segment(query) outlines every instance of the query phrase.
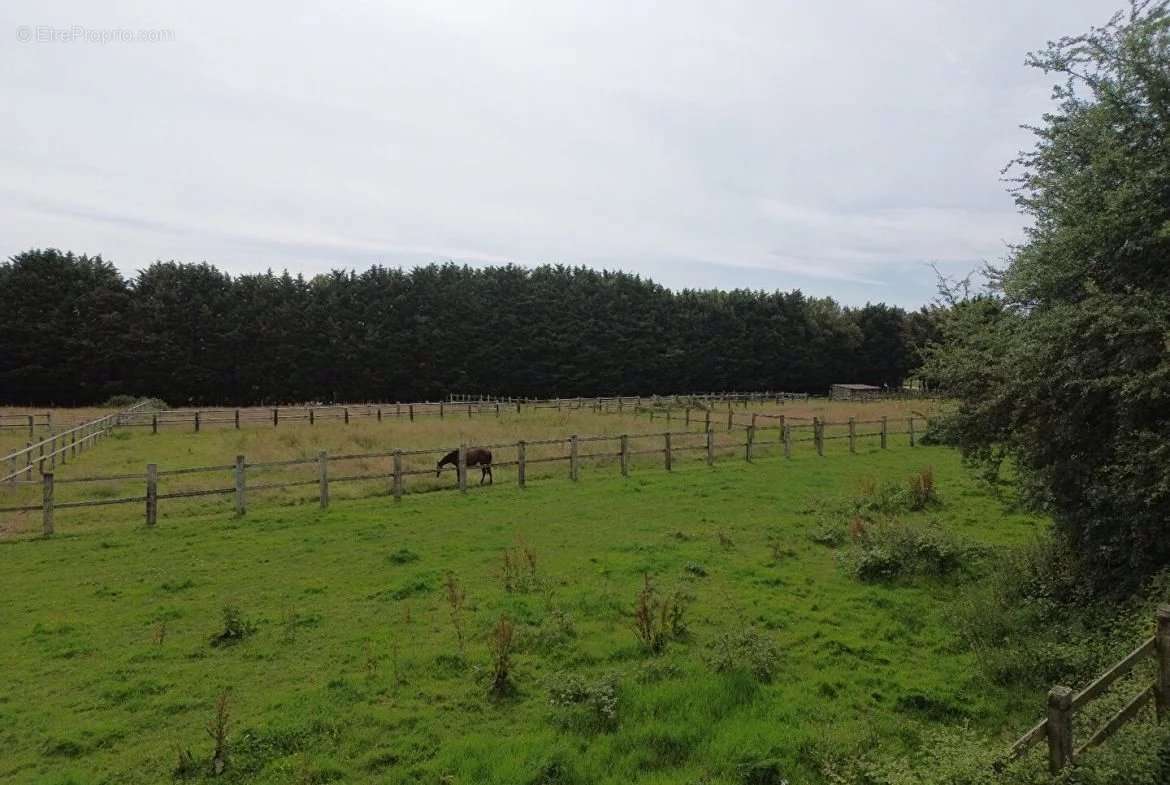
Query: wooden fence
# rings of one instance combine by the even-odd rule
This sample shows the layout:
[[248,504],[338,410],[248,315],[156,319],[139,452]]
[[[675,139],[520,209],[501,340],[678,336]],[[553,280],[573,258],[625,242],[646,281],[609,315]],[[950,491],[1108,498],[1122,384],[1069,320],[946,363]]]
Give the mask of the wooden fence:
[[122,412],[108,415],[88,421],[62,432],[50,436],[0,458],[0,482],[11,484],[32,481],[34,469],[43,475],[46,470],[52,471],[58,463],[66,464],[105,437],[126,418],[142,410],[149,402],[141,402]]
[[[853,453],[860,438],[880,438],[880,448],[886,449],[891,435],[907,434],[910,446],[915,446],[914,418],[907,419],[907,431],[889,431],[887,418],[881,418],[881,431],[859,432],[855,421],[832,423],[816,421],[807,425],[786,424],[771,428],[747,427],[741,439],[721,440],[715,429],[615,435],[577,436],[489,445],[462,445],[458,447],[382,451],[331,456],[323,451],[313,458],[249,463],[241,454],[233,462],[220,465],[161,470],[157,464],[147,464],[141,473],[64,478],[57,480],[53,471],[46,470],[41,479],[41,504],[0,507],[0,513],[42,512],[42,531],[47,535],[54,533],[54,514],[56,510],[111,505],[144,504],[146,525],[156,525],[160,500],[209,496],[234,496],[236,515],[245,515],[250,492],[316,486],[321,507],[328,507],[330,484],[374,480],[386,482],[396,501],[402,499],[408,477],[438,473],[431,460],[457,450],[456,476],[458,489],[467,492],[466,452],[472,447],[514,451],[515,459],[493,460],[492,468],[516,467],[516,479],[521,489],[527,484],[527,468],[535,464],[565,462],[569,480],[578,481],[582,465],[591,462],[596,466],[615,460],[623,477],[628,475],[634,457],[657,456],[665,470],[671,470],[678,455],[699,451],[708,465],[730,449],[750,462],[766,444],[781,450],[785,458],[791,458],[794,444],[811,442],[818,455],[823,456],[825,438],[847,438]],[[143,481],[143,494],[62,502],[55,499],[57,486],[65,484],[128,482]],[[181,475],[232,474],[231,485],[160,492],[160,481]],[[254,472],[292,467],[316,468],[313,478],[279,482],[255,482]],[[388,471],[334,475],[331,470],[346,462],[386,460]],[[556,448],[552,454],[529,455],[532,447]],[[826,427],[848,428],[842,435],[825,437]],[[416,463],[420,456],[432,456],[424,465]],[[639,447],[646,439],[657,443],[651,447]],[[416,459],[414,467],[405,465],[408,458]]]
[[36,438],[36,431],[41,430],[52,431],[52,412],[43,413],[17,414],[0,414],[0,429],[10,430],[15,429],[26,430],[30,441]]
[[539,399],[511,398],[472,398],[468,396],[450,396],[458,400],[332,405],[314,405],[263,407],[179,409],[144,412],[122,418],[121,425],[125,427],[148,427],[156,434],[160,428],[183,427],[197,432],[208,426],[226,426],[237,428],[259,424],[277,427],[283,423],[350,422],[357,419],[407,421],[428,417],[446,418],[453,417],[498,416],[510,412],[521,413],[525,410],[588,410],[598,413],[641,413],[650,409],[681,409],[689,401],[695,409],[702,403],[726,402],[730,405],[738,403],[745,407],[754,402],[774,402],[780,404],[790,400],[805,400],[809,396],[802,394],[768,392],[764,393],[743,393],[723,398],[695,396],[630,396]]
[[[1042,740],[1047,740],[1050,773],[1055,774],[1078,759],[1086,751],[1100,744],[1132,719],[1152,700],[1155,704],[1157,720],[1161,721],[1170,709],[1170,605],[1163,605],[1155,612],[1156,631],[1154,635],[1079,692],[1064,686],[1054,686],[1048,693],[1046,717],[1015,742],[1007,754],[1007,761],[1016,760]],[[1074,745],[1073,722],[1075,713],[1103,693],[1117,680],[1131,671],[1138,664],[1151,656],[1157,660],[1155,681],[1133,697],[1103,725],[1094,731],[1079,747]]]

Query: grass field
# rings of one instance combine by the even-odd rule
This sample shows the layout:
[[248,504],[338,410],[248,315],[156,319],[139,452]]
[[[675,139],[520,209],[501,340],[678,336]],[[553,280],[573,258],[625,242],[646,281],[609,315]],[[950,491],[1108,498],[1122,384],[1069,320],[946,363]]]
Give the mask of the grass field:
[[[741,783],[819,783],[821,758],[875,748],[889,755],[914,744],[926,724],[969,722],[981,731],[1012,733],[1034,720],[1043,695],[990,688],[956,640],[952,611],[962,579],[912,579],[890,584],[863,584],[845,572],[834,549],[810,540],[833,501],[853,496],[869,480],[904,482],[911,470],[932,465],[941,502],[933,511],[906,514],[907,521],[936,519],[946,530],[991,548],[1027,541],[1043,522],[1003,510],[945,448],[900,448],[849,456],[837,447],[823,460],[806,447],[792,458],[683,464],[674,472],[641,470],[625,480],[609,472],[474,493],[413,495],[396,505],[381,497],[338,502],[325,512],[310,506],[259,507],[237,520],[227,510],[173,517],[146,531],[136,511],[50,539],[16,540],[0,545],[0,590],[6,598],[0,641],[7,678],[0,699],[0,782],[152,784],[178,776],[209,779],[212,742],[207,731],[219,694],[229,693],[228,764],[220,783]],[[662,596],[679,596],[686,630],[655,656],[633,634],[635,601],[647,574]],[[749,627],[775,652],[771,679],[738,666],[719,673],[718,640]],[[492,697],[486,684],[491,639],[502,615],[516,626],[511,692]],[[224,605],[239,608],[233,630],[253,632],[232,645],[212,645],[225,628]],[[460,610],[453,612],[445,586],[451,579],[466,594]],[[506,549],[521,569],[504,570]]]

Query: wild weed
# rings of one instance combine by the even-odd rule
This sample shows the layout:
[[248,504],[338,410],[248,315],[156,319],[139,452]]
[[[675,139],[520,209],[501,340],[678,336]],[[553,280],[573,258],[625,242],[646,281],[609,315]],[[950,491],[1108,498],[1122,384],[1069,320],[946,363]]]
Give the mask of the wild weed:
[[716,672],[722,673],[740,670],[748,672],[761,682],[770,682],[778,670],[779,654],[775,644],[768,636],[755,628],[750,626],[733,632],[724,633],[709,645],[708,653],[704,658],[710,668]]
[[461,655],[465,653],[464,633],[462,615],[466,595],[464,589],[453,572],[448,572],[445,582],[446,598],[449,606],[451,622],[457,637],[459,651]]
[[489,689],[492,694],[498,697],[511,693],[513,687],[511,679],[512,669],[512,656],[514,644],[514,626],[505,616],[501,615],[489,638],[489,644],[492,661]]
[[645,574],[643,587],[636,597],[633,615],[633,628],[637,638],[651,655],[661,653],[669,641],[680,639],[686,635],[687,629],[683,599],[679,594],[664,597],[659,595],[648,574]]
[[223,629],[211,638],[212,646],[220,646],[233,645],[240,642],[254,633],[257,625],[245,617],[239,607],[230,602],[223,605],[222,616]]
[[228,740],[228,732],[230,716],[229,705],[229,694],[226,690],[221,692],[216,701],[215,717],[208,724],[206,729],[214,744],[212,759],[212,771],[215,776],[221,775],[227,766],[229,753]]

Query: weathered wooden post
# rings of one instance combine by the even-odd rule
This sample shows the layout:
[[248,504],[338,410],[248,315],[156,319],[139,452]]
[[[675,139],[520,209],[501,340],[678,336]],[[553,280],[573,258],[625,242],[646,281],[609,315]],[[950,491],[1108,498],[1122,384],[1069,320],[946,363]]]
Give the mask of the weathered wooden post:
[[579,477],[578,450],[578,436],[573,434],[570,438],[570,480],[577,481]]
[[393,457],[393,494],[396,502],[401,502],[403,493],[402,458],[402,454],[401,450],[395,450]]
[[237,455],[235,461],[234,476],[235,498],[236,515],[240,517],[244,516],[246,512],[246,467],[244,455]]
[[46,537],[54,533],[54,473],[51,471],[43,474],[42,478],[43,496],[42,502],[43,518],[43,532]]
[[329,495],[328,472],[327,466],[328,460],[326,451],[320,451],[318,454],[319,478],[319,502],[322,509],[328,508],[329,503]]
[[467,415],[469,420],[472,419],[472,405],[468,403],[467,410]]
[[408,408],[409,422],[413,422],[415,418],[414,415],[414,404],[408,404]]
[[813,425],[814,427],[814,441],[818,456],[823,457],[824,453],[823,435],[823,423],[819,418],[814,417]]
[[467,492],[467,471],[466,456],[467,450],[465,444],[460,444],[458,451],[458,461],[457,465],[458,481],[459,490],[462,492]]
[[496,418],[500,418],[500,403],[497,401],[495,404],[495,414]]
[[240,413],[238,407],[234,412],[234,426],[236,430],[240,430]]
[[710,433],[711,427],[710,422],[711,414],[710,409],[705,410],[705,419],[704,430]]
[[1155,688],[1156,707],[1158,720],[1161,721],[1167,717],[1170,712],[1170,605],[1161,605],[1156,612],[1155,649],[1158,661],[1157,678]]
[[745,441],[745,460],[751,462],[753,458],[753,450],[756,426],[751,424],[747,430]]
[[526,483],[526,442],[522,440],[517,443],[517,457],[518,479],[518,484],[520,488],[524,488]]
[[29,437],[30,442],[35,440],[36,437],[35,432],[35,419],[34,415],[28,415],[27,418]]
[[856,426],[855,417],[850,416],[848,422],[848,429],[849,447],[850,453],[856,453]]
[[916,443],[915,434],[915,430],[914,417],[912,416],[908,418],[908,425],[909,443],[910,447],[914,447]]
[[52,436],[50,443],[50,451],[49,455],[51,468],[55,468],[57,460],[57,436]]
[[733,426],[733,420],[734,414],[730,402],[729,403],[727,423],[727,429],[728,431],[732,430]]
[[705,432],[706,436],[706,461],[709,467],[714,461],[714,438],[713,431],[708,428]]
[[521,413],[521,401],[518,397],[515,402],[516,406],[516,413],[519,414]]
[[279,409],[274,407],[273,412],[273,426],[277,428],[279,421]]
[[151,463],[146,465],[145,519],[146,526],[153,527],[157,521],[157,464]]
[[1062,686],[1055,686],[1048,693],[1047,737],[1049,752],[1049,772],[1054,775],[1073,761],[1072,697],[1074,693],[1072,689]]
[[441,400],[439,403],[439,414],[441,420],[445,417],[445,405]]
[[194,432],[198,433],[200,430],[201,418],[201,414],[198,410],[194,412]]
[[309,411],[309,421],[310,425],[315,425],[315,408],[310,406]]
[[887,449],[888,421],[887,416],[882,416],[881,419],[880,444],[880,449]]
[[688,430],[690,425],[691,419],[691,408],[686,406],[685,411],[685,425]]
[[664,468],[668,471],[672,471],[672,455],[671,434],[667,431],[664,435]]
[[152,435],[157,435],[158,431],[158,415],[153,413],[152,418]]
[[381,423],[383,418],[382,407],[378,406],[380,407],[376,407],[376,418],[377,422]]
[[782,428],[782,436],[784,444],[784,456],[787,460],[791,458],[792,442],[791,426],[785,425]]
[[628,476],[629,468],[629,440],[628,435],[623,434],[620,438],[620,463],[621,473],[623,477]]

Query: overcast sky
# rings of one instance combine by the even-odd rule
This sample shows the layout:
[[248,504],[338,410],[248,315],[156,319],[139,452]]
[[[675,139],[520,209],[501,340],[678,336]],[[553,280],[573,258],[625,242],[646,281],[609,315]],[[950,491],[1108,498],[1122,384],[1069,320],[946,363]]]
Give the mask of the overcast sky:
[[[918,307],[934,294],[930,262],[957,273],[1001,259],[1024,225],[1000,179],[1000,169],[1030,137],[1018,125],[1036,121],[1048,105],[1053,78],[1022,65],[1027,50],[1106,21],[1120,3],[1103,0],[952,0],[696,2],[427,0],[307,5],[288,2],[6,2],[0,8],[0,232],[2,257],[36,246],[99,253],[130,275],[156,259],[209,262],[234,273],[281,269],[311,274],[337,267],[406,266],[450,259],[474,264],[555,262],[638,272],[671,287],[793,289],[858,305],[870,299]],[[151,40],[89,40],[122,29]]]

